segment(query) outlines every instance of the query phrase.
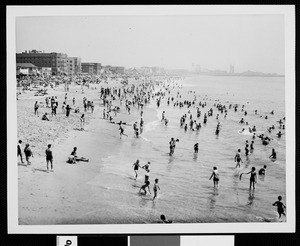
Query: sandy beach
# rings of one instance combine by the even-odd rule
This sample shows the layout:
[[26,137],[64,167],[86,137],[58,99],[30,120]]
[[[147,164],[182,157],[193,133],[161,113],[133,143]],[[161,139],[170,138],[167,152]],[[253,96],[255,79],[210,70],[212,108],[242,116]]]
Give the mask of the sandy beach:
[[[30,143],[33,154],[32,164],[27,167],[19,161],[18,177],[19,191],[19,224],[62,224],[77,223],[77,219],[84,217],[93,224],[92,215],[90,219],[88,215],[91,211],[98,210],[102,215],[103,222],[98,219],[93,223],[106,223],[107,219],[113,220],[113,216],[109,211],[111,201],[103,201],[100,193],[98,197],[93,197],[92,187],[86,183],[95,177],[100,170],[101,159],[109,155],[117,149],[120,141],[118,128],[116,124],[111,124],[106,120],[102,119],[102,102],[99,98],[99,88],[91,89],[86,88],[83,95],[79,85],[71,86],[68,95],[68,103],[72,106],[72,98],[76,97],[76,104],[80,109],[80,114],[75,114],[72,109],[69,119],[62,113],[61,106],[65,93],[63,85],[48,89],[48,96],[57,96],[59,103],[56,117],[51,117],[51,108],[39,107],[39,117],[35,116],[33,108],[35,101],[44,102],[45,96],[34,96],[34,91],[26,91],[19,96],[18,105],[18,139],[22,139],[23,143]],[[79,118],[84,110],[82,103],[83,96],[94,102],[95,108],[94,113],[86,112],[86,125],[84,131],[80,131],[80,122]],[[52,146],[54,159],[54,172],[46,173],[45,151],[49,142]],[[74,146],[78,148],[77,155],[89,158],[90,162],[79,162],[73,165],[66,162]],[[139,114],[133,110],[130,115],[123,109],[114,119],[117,121],[132,122]],[[95,146],[89,140],[95,129],[100,129],[97,133],[102,144]],[[42,121],[41,117],[43,112],[48,112],[50,121]],[[115,136],[111,137],[113,131]]]

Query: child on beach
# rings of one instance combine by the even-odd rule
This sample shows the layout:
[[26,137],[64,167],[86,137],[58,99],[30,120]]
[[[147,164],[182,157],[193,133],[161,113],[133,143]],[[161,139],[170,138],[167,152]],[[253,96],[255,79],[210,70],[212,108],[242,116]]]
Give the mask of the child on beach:
[[209,179],[210,181],[213,176],[213,178],[214,188],[218,188],[219,176],[218,172],[217,167],[213,167],[213,172],[210,177]]
[[279,218],[281,218],[282,213],[285,217],[286,215],[284,211],[284,207],[285,208],[287,207],[281,202],[282,198],[281,196],[278,196],[278,201],[276,201],[273,205],[273,206],[277,206],[277,210],[279,215]]
[[153,201],[157,196],[158,188],[160,191],[160,187],[158,185],[158,181],[159,181],[156,177],[155,182],[153,188],[154,194]]
[[48,147],[45,152],[46,156],[47,172],[49,172],[49,161],[51,165],[51,172],[53,172],[53,156],[51,148],[51,144],[48,144]]
[[148,188],[150,194],[151,194],[150,189],[149,187],[150,183],[149,181],[145,182],[145,184],[141,186],[140,190],[139,191],[140,193],[142,189],[145,193],[144,192],[145,196],[147,193],[146,188]]
[[137,179],[138,175],[138,170],[140,166],[139,164],[139,160],[138,160],[133,164],[135,175],[135,179]]
[[49,121],[48,116],[47,118],[47,113],[45,113],[42,117],[41,119],[44,120]]

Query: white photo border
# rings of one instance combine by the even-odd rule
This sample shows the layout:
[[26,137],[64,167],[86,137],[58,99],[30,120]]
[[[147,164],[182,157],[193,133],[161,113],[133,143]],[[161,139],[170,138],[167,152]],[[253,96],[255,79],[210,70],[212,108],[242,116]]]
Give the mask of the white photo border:
[[[101,5],[89,6],[85,5],[79,6],[7,6],[6,11],[7,17],[6,21],[7,37],[7,138],[7,184],[8,194],[7,198],[8,206],[7,208],[8,234],[62,234],[66,233],[71,234],[135,234],[152,233],[159,234],[163,233],[170,234],[190,234],[194,233],[198,234],[213,233],[248,233],[291,232],[295,232],[295,127],[295,5],[289,5],[173,5],[169,6],[165,5],[139,5],[99,6]],[[284,15],[285,23],[285,84],[286,122],[286,200],[289,210],[287,214],[287,222],[277,223],[211,223],[157,224],[79,225],[18,225],[18,167],[13,163],[17,163],[17,157],[15,153],[15,146],[17,142],[17,104],[15,99],[16,93],[15,75],[16,59],[16,18],[28,16],[98,16],[101,15],[213,15]]]

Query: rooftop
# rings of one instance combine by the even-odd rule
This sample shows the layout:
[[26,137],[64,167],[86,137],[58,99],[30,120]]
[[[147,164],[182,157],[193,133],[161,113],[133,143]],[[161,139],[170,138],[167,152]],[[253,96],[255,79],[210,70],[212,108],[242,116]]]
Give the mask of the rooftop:
[[16,63],[17,68],[18,67],[27,68],[35,68],[37,67],[33,64],[31,63]]

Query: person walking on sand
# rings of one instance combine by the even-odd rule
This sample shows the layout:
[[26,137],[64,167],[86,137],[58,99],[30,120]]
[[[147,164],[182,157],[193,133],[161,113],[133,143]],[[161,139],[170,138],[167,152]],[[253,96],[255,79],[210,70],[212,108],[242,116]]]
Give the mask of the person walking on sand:
[[49,162],[51,166],[51,172],[53,172],[53,156],[51,148],[51,144],[48,144],[48,148],[45,151],[46,156],[47,172],[49,172]]
[[159,181],[156,177],[155,182],[153,188],[154,194],[153,201],[157,196],[158,188],[160,191],[160,188],[158,184],[158,180]]
[[140,166],[139,164],[139,160],[138,160],[133,164],[135,175],[135,179],[137,179],[138,175],[138,170]]
[[121,125],[121,123],[119,129],[120,131],[120,140],[122,137],[122,135],[124,135],[128,137],[129,136],[124,133],[124,129]]
[[21,162],[22,163],[24,163],[22,153],[22,140],[20,140],[18,141],[17,150],[17,157],[20,156]]
[[80,116],[81,130],[84,130],[85,120],[85,116],[83,113],[81,117]]
[[218,172],[217,167],[213,167],[213,171],[209,179],[210,181],[213,176],[213,178],[214,188],[218,188],[219,177],[219,173]]
[[31,165],[30,158],[31,157],[33,157],[33,154],[30,148],[28,143],[27,143],[24,149],[25,159],[26,157],[27,165],[25,166],[30,165]]
[[278,196],[278,201],[276,201],[273,205],[273,206],[277,206],[277,211],[280,219],[281,218],[282,213],[285,217],[286,215],[284,211],[284,207],[285,208],[287,207],[281,202],[282,198],[281,196]]

